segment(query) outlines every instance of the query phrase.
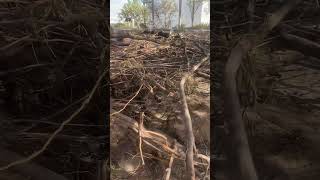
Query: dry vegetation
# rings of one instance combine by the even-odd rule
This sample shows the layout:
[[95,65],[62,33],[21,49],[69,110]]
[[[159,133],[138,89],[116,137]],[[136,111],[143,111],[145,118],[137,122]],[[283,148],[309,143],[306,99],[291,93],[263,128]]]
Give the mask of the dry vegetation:
[[[242,157],[249,157],[245,154],[237,159],[230,154],[240,151],[240,144],[229,147],[235,140],[227,136],[239,127],[230,128],[231,121],[226,118],[236,118],[229,113],[236,113],[245,126],[245,132],[241,136],[247,136],[254,166],[259,179],[269,180],[274,179],[288,180],[286,179],[299,179],[312,180],[320,178],[319,169],[319,158],[315,155],[319,153],[319,83],[320,77],[319,72],[319,54],[320,32],[318,27],[320,11],[316,1],[295,1],[300,4],[293,7],[294,0],[283,3],[279,1],[256,1],[253,11],[250,11],[250,5],[240,1],[234,2],[227,2],[215,6],[216,18],[213,39],[216,43],[212,45],[214,59],[212,63],[214,67],[213,77],[214,95],[214,142],[213,161],[215,165],[214,176],[217,180],[228,179],[232,173],[236,175],[236,179],[258,179],[248,175],[256,174],[247,165],[251,163],[244,158],[242,162],[247,162],[246,166],[232,166],[240,162]],[[228,89],[222,84],[229,84],[227,74],[237,72],[235,82],[237,89],[236,94],[240,101],[241,109],[234,110],[229,101],[235,104],[236,100],[223,96]],[[227,60],[230,68],[230,62],[241,62],[239,70],[227,71],[231,69],[225,67]],[[291,9],[282,20],[279,12],[291,6]],[[273,30],[269,25],[279,20],[278,24]],[[249,23],[250,18],[255,21]],[[245,175],[246,169],[249,173]]]
[[108,136],[105,132],[107,124],[105,120],[107,103],[105,89],[106,66],[105,57],[109,57],[105,47],[109,35],[105,13],[107,11],[103,2],[82,0],[78,1],[68,0],[29,0],[27,1],[0,1],[0,99],[0,122],[1,126],[0,135],[0,179],[33,179],[37,180],[50,179],[54,180],[73,179],[106,179],[105,164],[107,156],[106,148],[108,143]]
[[[185,106],[183,97],[185,97],[191,116],[195,140],[196,150],[192,160],[192,165],[194,164],[196,177],[202,179],[209,178],[209,147],[210,141],[209,100],[210,96],[209,85],[210,64],[207,60],[209,44],[208,33],[199,33],[195,35],[186,33],[177,34],[166,38],[151,34],[135,33],[129,46],[122,46],[112,45],[110,62],[111,76],[111,143],[111,179],[179,179],[190,178],[185,163],[189,139],[186,127]],[[193,67],[201,62],[201,66],[187,78]],[[186,77],[186,84],[180,82]],[[201,78],[197,73],[202,74]]]

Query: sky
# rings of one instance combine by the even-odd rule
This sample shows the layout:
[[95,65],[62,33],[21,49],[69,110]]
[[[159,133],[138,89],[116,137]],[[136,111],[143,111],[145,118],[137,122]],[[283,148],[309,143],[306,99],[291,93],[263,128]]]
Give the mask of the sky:
[[112,23],[116,23],[120,21],[120,20],[118,16],[118,13],[119,15],[121,9],[123,6],[127,1],[128,0],[110,0],[110,22]]

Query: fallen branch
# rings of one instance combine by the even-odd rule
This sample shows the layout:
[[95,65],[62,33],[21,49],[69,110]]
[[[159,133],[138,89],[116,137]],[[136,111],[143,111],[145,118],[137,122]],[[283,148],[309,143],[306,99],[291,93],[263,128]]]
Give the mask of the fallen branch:
[[[10,118],[11,122],[16,123],[27,123],[25,122],[34,123],[43,124],[55,126],[58,126],[62,123],[47,121],[43,120],[27,119],[11,119]],[[67,124],[67,126],[71,126],[86,127],[95,127],[93,128],[99,127],[103,127],[103,125],[86,124],[77,124],[69,123],[71,124]]]
[[210,79],[210,75],[207,74],[199,71],[196,71],[196,74],[201,77],[206,79]]
[[307,56],[311,56],[315,57],[320,58],[320,53],[319,55],[320,48],[320,44],[317,43],[307,39],[291,34],[281,31],[281,37],[286,41],[287,41],[290,47],[291,48],[300,52]]
[[85,109],[90,102],[98,87],[100,83],[106,75],[107,71],[106,69],[100,76],[96,82],[95,86],[93,88],[89,94],[88,98],[84,100],[84,101],[80,107],[80,108],[75,111],[68,119],[61,123],[60,127],[52,133],[52,134],[46,142],[42,147],[41,149],[33,153],[29,156],[25,158],[12,162],[7,165],[0,167],[0,171],[6,170],[14,166],[23,164],[28,162],[32,160],[44,152],[58,134],[63,130],[65,126],[69,123],[84,109]]
[[256,32],[256,36],[252,37],[247,37],[241,40],[232,50],[227,62],[225,69],[224,75],[225,91],[226,91],[225,98],[225,114],[227,122],[229,132],[228,136],[229,140],[229,153],[228,151],[229,160],[232,172],[228,174],[231,176],[230,179],[235,180],[256,180],[258,179],[257,175],[252,158],[247,137],[242,119],[241,113],[241,109],[237,89],[237,85],[236,78],[238,70],[243,58],[247,53],[251,49],[264,39],[271,30],[276,26],[277,26],[290,10],[302,0],[293,0],[289,1],[277,11],[268,17],[265,23],[258,28]]
[[144,158],[143,158],[142,143],[142,135],[141,137],[142,131],[141,132],[143,124],[144,113],[141,113],[139,127],[139,146],[140,154],[143,167],[145,164]]
[[[56,136],[55,139],[59,139],[69,141],[87,142],[90,142],[105,139],[108,137],[106,136],[93,137],[81,136],[74,136],[68,135],[60,134]],[[20,133],[16,135],[14,134],[10,134],[11,138],[12,136],[16,136],[20,138],[27,139],[43,139],[47,138],[51,136],[51,134],[47,133],[31,133],[23,132],[25,133]]]
[[119,110],[119,111],[111,113],[110,117],[111,116],[115,116],[114,115],[119,113],[123,111],[130,103],[139,93],[143,86],[143,84],[141,84],[138,90],[132,98],[126,103],[124,107]]
[[[169,161],[169,165],[167,169],[166,170],[166,176],[165,180],[170,180],[171,170],[172,172],[172,166],[174,158],[174,154],[172,154]],[[176,147],[173,148],[176,149]]]
[[187,103],[184,86],[186,81],[189,77],[193,75],[193,74],[203,63],[209,59],[209,57],[208,56],[201,60],[201,62],[194,66],[191,71],[187,73],[183,76],[181,81],[180,84],[180,94],[182,101],[182,110],[184,117],[187,134],[188,141],[186,154],[186,163],[188,176],[191,180],[195,180],[195,173],[194,166],[193,153],[195,145],[194,135],[192,126],[192,122],[190,114]]
[[[158,131],[160,132],[151,131],[147,129],[143,126],[139,127],[139,125],[137,121],[121,113],[116,113],[111,119],[111,123],[115,123],[119,126],[124,128],[125,129],[130,129],[134,132],[138,134],[139,134],[139,129],[141,129],[141,135],[143,142],[150,146],[151,147],[161,152],[164,152],[168,154],[174,154],[176,158],[181,160],[185,160],[186,158],[185,150],[186,148],[175,139],[162,132]],[[209,157],[199,154],[198,158],[205,160],[205,161],[209,160]],[[115,110],[111,109],[110,112],[115,112]],[[202,164],[197,162],[194,164]]]
[[[181,144],[177,143],[176,146],[177,146],[177,150],[175,151],[171,148],[169,147],[173,147],[173,145],[174,139],[163,133],[159,132],[155,132],[147,130],[144,126],[139,127],[139,126],[138,122],[131,118],[121,113],[116,113],[111,119],[111,123],[115,123],[120,126],[126,129],[128,128],[132,130],[136,133],[138,134],[139,132],[139,128],[141,131],[141,135],[142,139],[147,145],[149,141],[159,146],[159,148],[155,147],[159,150],[166,152],[170,154],[173,153],[178,157],[182,158],[186,157],[184,152],[185,148]],[[117,112],[115,110],[111,109],[111,113]]]

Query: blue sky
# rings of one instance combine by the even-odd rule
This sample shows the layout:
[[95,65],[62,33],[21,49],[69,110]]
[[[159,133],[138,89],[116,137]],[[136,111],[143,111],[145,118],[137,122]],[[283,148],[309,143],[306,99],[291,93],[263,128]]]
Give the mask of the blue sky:
[[118,18],[118,14],[119,14],[122,7],[127,1],[128,0],[110,0],[110,22],[112,23],[116,23],[120,21],[119,16]]

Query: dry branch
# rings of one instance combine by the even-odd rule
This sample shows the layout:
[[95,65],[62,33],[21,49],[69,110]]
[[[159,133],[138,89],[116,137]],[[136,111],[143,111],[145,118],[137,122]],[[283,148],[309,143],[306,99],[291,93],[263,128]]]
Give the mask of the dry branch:
[[[185,159],[185,152],[184,154],[185,149],[182,144],[176,143],[176,147],[177,147],[176,151],[170,147],[173,147],[175,140],[169,136],[161,132],[155,132],[147,130],[144,126],[139,127],[139,126],[138,122],[131,118],[121,113],[115,113],[113,117],[111,118],[115,118],[114,123],[126,129],[128,128],[132,130],[136,133],[139,134],[139,129],[141,133],[142,140],[148,144],[148,142],[151,142],[155,144],[157,144],[153,146],[155,147],[163,152],[170,154],[174,153],[177,157]],[[117,112],[115,110],[111,109],[111,113]]]
[[[171,156],[173,153],[177,159],[185,160],[186,156],[185,152],[186,148],[175,139],[164,133],[159,131],[155,132],[156,131],[151,131],[147,129],[143,126],[139,127],[139,123],[135,120],[121,113],[116,113],[112,118],[112,123],[116,123],[119,126],[124,128],[125,129],[130,129],[138,135],[139,133],[139,129],[141,129],[141,135],[143,142],[155,149],[162,152],[166,153]],[[208,164],[209,157],[205,156],[206,155],[199,154],[198,158],[205,160]],[[110,113],[116,112],[115,110],[111,109]],[[201,163],[195,163],[197,164],[195,165],[199,164]]]
[[[63,149],[78,143],[73,140],[87,141],[85,137],[97,136],[97,131],[88,130],[84,128],[64,128],[76,115],[79,126],[95,126],[100,136],[105,134],[98,126],[102,121],[105,108],[102,107],[107,105],[104,99],[104,90],[96,92],[88,107],[84,107],[88,100],[90,91],[101,73],[106,69],[105,57],[108,57],[109,49],[103,47],[108,47],[109,32],[106,7],[101,7],[102,1],[82,0],[78,1],[60,0],[21,0],[1,0],[0,5],[0,30],[0,64],[1,100],[7,108],[1,110],[13,115],[16,119],[28,117],[31,119],[19,121],[15,119],[5,119],[1,136],[11,137],[5,140],[8,145],[13,146],[21,152],[31,148],[36,145],[40,147],[31,151],[31,156],[24,158],[19,158],[6,162],[11,164],[1,168],[5,169],[10,167],[14,170],[19,167],[26,168],[39,154],[49,168],[56,165],[58,171],[69,171],[79,165],[73,161],[63,162],[57,161],[57,157],[64,155],[69,156]],[[57,138],[61,140],[53,156],[42,152],[55,147],[51,147],[50,143]],[[32,140],[26,144],[22,144],[17,141],[32,139],[41,140],[41,145]],[[20,125],[22,121],[28,122],[28,129]],[[89,174],[80,174],[81,178],[88,179]],[[82,102],[85,110],[76,111],[80,107]],[[105,154],[100,151],[95,151],[99,157]],[[88,162],[79,162],[81,168]],[[91,174],[96,174],[97,169],[93,168]],[[49,179],[50,175],[44,176],[40,179]],[[98,104],[101,108],[92,108]],[[11,122],[12,126],[8,126],[6,122]],[[62,165],[66,165],[64,169],[59,169]],[[74,114],[68,119],[75,110],[78,114]],[[38,170],[39,176],[44,173]],[[100,140],[104,146],[106,141]],[[62,129],[68,136],[61,133]],[[95,98],[98,93],[101,98]],[[45,133],[44,129],[51,130]],[[98,60],[101,54],[101,61]],[[48,124],[53,126],[48,128]],[[80,133],[82,137],[77,137]],[[96,162],[100,160],[92,159]],[[53,160],[57,162],[52,164]]]
[[[173,162],[174,158],[174,154],[172,154],[169,161],[169,165],[167,169],[166,170],[166,175],[165,180],[170,180],[170,177],[172,169]],[[177,149],[175,148],[174,148],[175,150]]]
[[0,171],[2,171],[10,168],[14,166],[20,165],[28,162],[32,160],[44,152],[51,143],[59,133],[63,130],[65,126],[73,120],[80,112],[87,107],[99,86],[101,82],[105,77],[107,72],[107,70],[105,70],[100,76],[96,82],[96,83],[89,94],[87,100],[86,98],[82,104],[81,104],[80,108],[75,111],[68,119],[61,123],[61,124],[58,129],[55,130],[51,135],[44,145],[41,148],[41,149],[33,153],[29,156],[25,158],[12,162],[7,165],[0,167]]
[[319,58],[320,58],[320,44],[304,38],[291,34],[281,31],[281,36],[284,40],[288,42],[289,46],[291,44],[293,45],[288,48],[291,48],[300,52],[308,56],[313,56]]
[[201,77],[206,79],[210,79],[210,75],[207,74],[199,71],[196,71],[196,74]]
[[195,71],[206,61],[210,58],[209,57],[205,57],[205,58],[201,60],[201,62],[194,66],[191,71],[185,74],[182,79],[180,83],[180,94],[182,101],[182,110],[185,122],[187,133],[188,143],[187,141],[186,164],[187,168],[188,178],[195,180],[195,173],[194,166],[193,153],[195,145],[194,135],[193,133],[192,122],[189,110],[185,93],[185,88],[184,88],[186,80],[191,76],[192,76]]
[[141,131],[143,124],[144,113],[141,113],[140,117],[139,130],[139,146],[140,154],[143,167],[145,164],[145,162],[143,157],[142,144],[142,135],[141,137],[142,131]]
[[256,32],[256,37],[248,37],[241,40],[232,50],[227,62],[225,69],[224,75],[225,91],[226,91],[225,98],[225,113],[230,134],[228,134],[229,142],[229,150],[228,154],[231,168],[232,172],[229,173],[232,180],[256,180],[258,179],[252,158],[247,137],[242,119],[238,94],[237,89],[236,76],[243,57],[247,54],[248,51],[264,39],[271,30],[276,26],[277,26],[290,10],[302,0],[292,0],[294,1],[289,1],[277,11],[268,17],[266,23],[260,26]]
[[[187,155],[185,155],[187,144],[176,144],[177,149],[172,149],[175,139],[167,135],[165,131],[161,132],[148,130],[145,126],[139,127],[139,120],[133,118],[134,114],[144,112],[148,114],[146,123],[150,129],[158,129],[169,125],[168,130],[173,128],[168,124],[156,115],[164,109],[169,116],[175,116],[180,107],[167,109],[173,105],[172,101],[176,102],[180,100],[178,96],[179,87],[176,86],[181,80],[183,73],[188,71],[185,53],[189,54],[193,53],[193,59],[198,61],[190,61],[190,67],[194,66],[204,55],[201,52],[206,53],[206,51],[199,51],[208,47],[204,40],[197,41],[202,48],[187,47],[193,52],[185,52],[184,46],[177,45],[182,40],[177,37],[172,37],[165,39],[156,35],[154,39],[161,41],[161,46],[152,42],[147,42],[154,38],[148,35],[144,36],[140,34],[136,36],[132,35],[132,41],[130,45],[126,47],[120,47],[112,46],[111,57],[111,70],[112,98],[117,99],[115,105],[111,111],[111,123],[131,130],[135,132],[134,136],[137,140],[141,137],[143,147],[139,149],[146,155],[150,151],[158,151],[162,155],[173,160],[173,155],[175,160],[185,161]],[[128,98],[128,94],[136,90],[142,83],[144,87],[139,95],[139,99],[132,101],[126,109],[125,116],[123,112],[115,112],[117,106],[120,110],[125,105]],[[205,170],[199,167],[208,166],[208,157],[204,159],[195,157],[193,163],[201,171]],[[187,45],[193,46],[196,43],[192,41],[193,37],[189,39],[190,34],[186,33],[185,38]],[[177,138],[184,135],[177,132]],[[162,178],[170,175],[168,171]],[[169,176],[176,176],[178,175],[175,173]],[[177,168],[183,170],[178,167],[183,165],[180,163]],[[201,151],[207,147],[201,147]],[[138,80],[143,78],[143,82]],[[183,127],[186,123],[182,122]],[[155,119],[150,118],[155,116]],[[174,169],[170,171],[173,173]]]

